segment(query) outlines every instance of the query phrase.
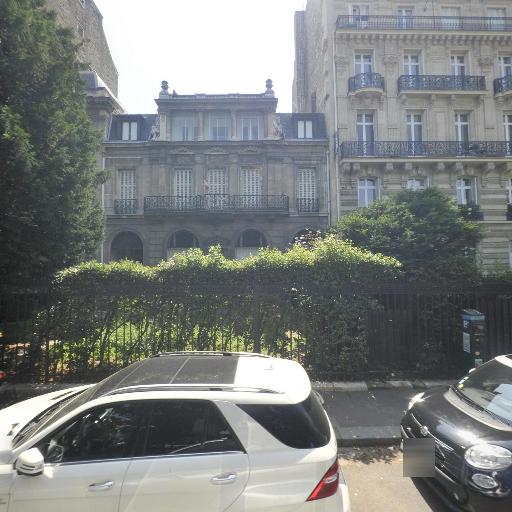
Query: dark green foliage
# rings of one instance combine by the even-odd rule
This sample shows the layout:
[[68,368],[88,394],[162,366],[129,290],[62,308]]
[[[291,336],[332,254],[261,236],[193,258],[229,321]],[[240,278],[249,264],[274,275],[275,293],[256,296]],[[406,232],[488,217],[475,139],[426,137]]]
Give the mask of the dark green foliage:
[[54,14],[46,11],[42,0],[3,0],[0,4],[0,181],[2,189],[2,200],[0,204],[0,282],[46,276],[65,267],[82,261],[93,253],[102,237],[103,221],[101,210],[96,200],[96,186],[95,153],[99,143],[99,136],[92,127],[85,108],[85,100],[78,72],[77,49],[69,32],[56,26]]
[[423,191],[414,191],[404,190],[391,198],[376,202],[368,208],[360,209],[345,216],[331,229],[338,237],[352,242],[355,246],[394,257],[402,263],[404,272],[409,278],[438,282],[476,280],[480,274],[474,254],[475,245],[482,239],[483,233],[480,225],[465,220],[455,203],[436,188],[429,188]]
[[368,347],[365,319],[370,308],[378,306],[372,298],[354,296],[344,291],[346,286],[354,283],[370,285],[379,279],[390,281],[398,277],[400,265],[396,260],[359,249],[332,236],[316,241],[312,250],[296,245],[286,253],[269,249],[245,260],[237,261],[225,259],[218,246],[205,255],[195,248],[154,268],[127,261],[104,265],[92,261],[59,273],[53,289],[51,307],[37,319],[40,343],[50,340],[55,350],[49,352],[51,367],[50,377],[58,378],[60,372],[75,377],[93,372],[102,375],[138,359],[161,351],[194,349],[215,350],[256,351],[298,359],[308,368],[328,370],[334,374],[350,375],[366,368]]

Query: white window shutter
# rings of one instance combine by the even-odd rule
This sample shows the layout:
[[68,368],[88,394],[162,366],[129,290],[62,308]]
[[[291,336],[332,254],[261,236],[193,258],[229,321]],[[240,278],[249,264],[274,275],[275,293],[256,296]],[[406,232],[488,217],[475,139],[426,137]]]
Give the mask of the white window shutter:
[[124,200],[136,199],[136,194],[135,171],[133,170],[119,170],[120,190],[120,198]]

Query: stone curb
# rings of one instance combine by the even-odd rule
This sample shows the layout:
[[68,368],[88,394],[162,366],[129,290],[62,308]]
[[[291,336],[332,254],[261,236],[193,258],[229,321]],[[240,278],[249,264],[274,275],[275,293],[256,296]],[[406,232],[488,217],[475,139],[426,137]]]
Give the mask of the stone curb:
[[372,381],[336,382],[327,382],[315,381],[311,383],[314,390],[321,391],[341,391],[345,392],[366,391],[376,389],[427,389],[432,387],[452,385],[456,380],[417,380],[412,381],[406,380]]

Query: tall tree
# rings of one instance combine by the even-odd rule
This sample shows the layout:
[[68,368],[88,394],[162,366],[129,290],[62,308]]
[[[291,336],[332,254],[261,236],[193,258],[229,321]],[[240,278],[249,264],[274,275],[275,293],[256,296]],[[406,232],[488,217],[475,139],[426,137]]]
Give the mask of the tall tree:
[[459,281],[477,279],[479,274],[478,262],[474,256],[477,243],[482,239],[483,233],[481,226],[466,220],[454,201],[436,188],[429,188],[422,191],[405,190],[388,199],[376,202],[369,207],[357,210],[343,217],[332,229],[335,234],[361,248],[395,257],[403,264],[403,269],[409,278],[433,281]]
[[77,49],[70,31],[57,27],[54,14],[44,9],[44,0],[1,0],[0,5],[0,189],[2,193],[0,204],[0,282],[12,281],[49,275],[56,270],[82,261],[95,252],[103,233],[103,216],[96,198],[96,187],[100,172],[96,171],[95,156],[100,140],[87,115],[85,97],[79,74],[81,65],[77,59]]

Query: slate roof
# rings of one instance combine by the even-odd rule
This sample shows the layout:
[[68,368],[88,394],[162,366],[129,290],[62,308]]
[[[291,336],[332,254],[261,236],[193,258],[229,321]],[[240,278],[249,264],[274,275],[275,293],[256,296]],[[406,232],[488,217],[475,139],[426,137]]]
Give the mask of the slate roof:
[[298,139],[298,120],[311,120],[313,123],[313,139],[327,139],[327,137],[324,114],[319,113],[278,113],[277,115],[281,122],[283,133],[285,139]]
[[[313,123],[313,140],[325,140],[327,137],[324,114],[318,113],[277,113],[276,115],[281,124],[283,132],[283,136],[285,140],[294,140],[305,141],[309,139],[298,139],[298,120],[311,120]],[[126,121],[138,121],[138,141],[148,141],[152,127],[155,123],[157,118],[157,114],[120,114],[113,115],[108,136],[109,141],[122,141],[122,123]],[[129,143],[134,141],[125,141]]]

